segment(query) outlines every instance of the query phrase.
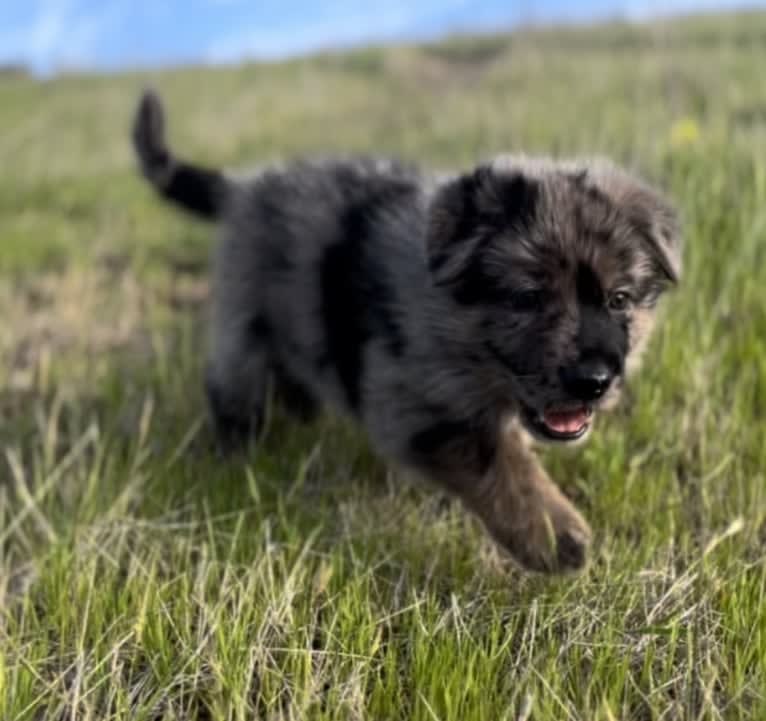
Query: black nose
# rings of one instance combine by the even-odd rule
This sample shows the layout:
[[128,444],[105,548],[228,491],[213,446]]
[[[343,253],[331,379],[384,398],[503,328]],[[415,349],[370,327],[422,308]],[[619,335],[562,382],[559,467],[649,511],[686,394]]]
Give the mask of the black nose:
[[606,392],[614,379],[614,372],[607,363],[601,360],[594,359],[580,362],[568,367],[563,367],[560,371],[561,380],[565,391],[574,398],[584,401],[596,400]]

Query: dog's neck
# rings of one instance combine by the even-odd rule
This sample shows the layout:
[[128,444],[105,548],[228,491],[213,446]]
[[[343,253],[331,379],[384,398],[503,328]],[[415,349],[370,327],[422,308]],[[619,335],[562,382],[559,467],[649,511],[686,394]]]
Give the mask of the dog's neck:
[[451,387],[461,389],[452,397],[458,400],[461,413],[469,417],[501,418],[516,415],[518,410],[513,389],[511,372],[491,352],[483,341],[479,313],[458,308],[442,289],[430,287],[423,300],[420,326],[423,331],[417,341],[423,351],[417,355],[423,359],[422,379],[426,388],[433,385],[436,392],[448,377]]

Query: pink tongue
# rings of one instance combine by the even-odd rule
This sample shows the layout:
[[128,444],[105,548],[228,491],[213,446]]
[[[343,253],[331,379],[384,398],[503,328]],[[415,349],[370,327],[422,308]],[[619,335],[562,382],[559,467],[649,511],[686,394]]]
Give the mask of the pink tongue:
[[546,411],[544,415],[544,420],[547,426],[552,430],[559,433],[575,433],[580,431],[587,422],[588,416],[584,408],[567,411]]

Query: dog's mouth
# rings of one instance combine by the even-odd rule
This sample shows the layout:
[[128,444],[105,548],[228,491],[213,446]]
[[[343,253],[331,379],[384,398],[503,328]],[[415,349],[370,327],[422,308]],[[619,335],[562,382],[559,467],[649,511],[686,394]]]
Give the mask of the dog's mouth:
[[525,406],[523,416],[527,426],[537,435],[551,441],[573,441],[583,437],[589,430],[593,414],[593,407],[585,404],[577,405],[550,405],[542,413]]

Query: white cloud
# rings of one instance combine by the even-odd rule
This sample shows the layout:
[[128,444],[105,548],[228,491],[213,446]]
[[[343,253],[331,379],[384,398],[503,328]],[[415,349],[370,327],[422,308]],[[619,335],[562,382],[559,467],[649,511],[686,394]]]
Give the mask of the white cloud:
[[97,60],[98,43],[122,12],[117,2],[103,2],[94,8],[89,2],[79,3],[75,0],[41,0],[37,5],[33,20],[27,25],[12,29],[7,29],[0,34],[0,61],[24,62],[38,72],[47,73],[61,67],[94,65]]
[[[209,62],[230,62],[246,57],[277,58],[305,51],[400,37],[415,31],[420,32],[441,14],[469,5],[472,0],[388,0],[374,16],[366,4],[344,0],[326,0],[314,8],[307,6],[300,21],[285,22],[278,26],[257,24],[214,39],[204,55]],[[211,0],[215,2],[226,2],[232,0]]]

